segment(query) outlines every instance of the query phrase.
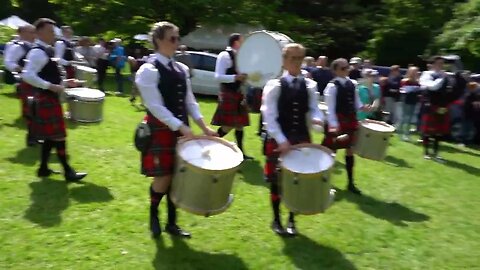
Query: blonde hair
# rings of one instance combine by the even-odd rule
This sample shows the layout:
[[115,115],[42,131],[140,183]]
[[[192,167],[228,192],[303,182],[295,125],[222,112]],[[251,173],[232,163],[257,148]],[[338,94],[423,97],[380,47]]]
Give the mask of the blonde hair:
[[301,50],[304,56],[306,52],[306,51],[305,47],[303,45],[296,43],[289,43],[291,44],[287,44],[284,48],[283,46],[282,54],[284,58],[288,55],[290,51],[295,50]]
[[415,66],[412,66],[408,68],[405,78],[408,78],[410,80],[416,80],[418,76],[419,68]]
[[158,43],[157,45],[155,39],[160,39],[160,40],[164,39],[165,35],[165,33],[169,30],[176,30],[180,29],[174,24],[166,21],[160,21],[162,22],[158,22],[153,25],[150,33],[151,35],[151,39],[155,50],[158,49]]

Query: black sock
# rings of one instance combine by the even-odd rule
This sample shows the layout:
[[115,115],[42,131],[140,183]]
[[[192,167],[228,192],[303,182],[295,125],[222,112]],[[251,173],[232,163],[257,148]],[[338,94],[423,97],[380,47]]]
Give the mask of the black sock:
[[294,223],[295,223],[294,218],[294,213],[292,212],[290,212],[289,217],[289,222]]
[[156,192],[154,191],[152,186],[150,186],[150,214],[153,216],[157,216],[158,214],[158,207],[165,193],[160,192]]
[[222,127],[219,127],[217,131],[217,132],[219,135],[219,137],[223,137],[229,132],[225,132]]
[[243,152],[243,136],[244,134],[243,130],[235,130],[235,136],[237,143],[237,145],[242,152]]
[[354,181],[353,176],[354,158],[353,154],[352,156],[346,155],[345,158],[346,167],[348,179],[348,183],[349,185],[353,185]]
[[263,131],[263,119],[262,114],[260,114],[259,123],[258,131],[258,135],[261,135]]
[[435,136],[434,139],[433,143],[433,147],[434,155],[437,156],[439,151],[439,146],[440,136]]
[[172,201],[169,194],[168,196],[167,194],[167,201],[168,219],[168,225],[175,225],[177,220],[177,216],[176,207]]
[[55,144],[58,158],[62,165],[65,173],[70,172],[72,169],[69,165],[67,161],[66,152],[66,145],[65,141],[57,141]]
[[429,155],[429,147],[430,141],[429,136],[425,136],[424,134],[423,139],[424,153],[425,155]]
[[45,140],[41,148],[41,162],[40,169],[44,170],[48,169],[48,162],[50,155],[51,150],[53,147],[53,141],[49,140]]
[[279,188],[277,183],[272,182],[270,188],[270,194],[272,206],[274,217],[274,221],[276,222],[280,222],[280,201]]

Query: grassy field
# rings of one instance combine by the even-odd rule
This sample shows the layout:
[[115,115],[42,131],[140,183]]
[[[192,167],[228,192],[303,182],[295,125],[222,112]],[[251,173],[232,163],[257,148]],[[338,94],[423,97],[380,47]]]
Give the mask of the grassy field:
[[[442,151],[447,164],[423,160],[421,147],[412,143],[401,142],[394,137],[386,162],[376,162],[358,158],[356,162],[356,176],[358,185],[366,195],[359,197],[345,193],[346,175],[343,166],[343,153],[339,154],[332,180],[338,190],[336,202],[325,214],[298,217],[299,238],[281,239],[270,231],[271,214],[268,191],[262,177],[263,158],[259,139],[254,135],[258,115],[252,115],[253,127],[247,129],[246,142],[247,153],[256,156],[256,161],[245,163],[235,180],[235,201],[229,210],[223,214],[208,218],[193,215],[180,211],[179,224],[194,234],[191,240],[175,240],[166,235],[156,242],[150,238],[148,228],[148,180],[139,173],[139,156],[132,144],[133,130],[145,113],[130,105],[126,97],[107,96],[104,108],[104,121],[98,124],[68,123],[68,149],[74,169],[88,171],[89,175],[82,184],[66,184],[60,175],[41,180],[35,177],[39,156],[39,147],[26,148],[24,141],[24,126],[19,117],[19,103],[10,90],[4,88],[0,93],[0,262],[0,269],[273,269],[480,269],[480,152],[447,144],[443,144]],[[209,121],[215,108],[215,99],[199,98],[204,117]],[[60,169],[60,165],[53,154],[51,168]],[[165,202],[161,203],[162,220],[165,221]],[[227,139],[234,140],[230,134]]]

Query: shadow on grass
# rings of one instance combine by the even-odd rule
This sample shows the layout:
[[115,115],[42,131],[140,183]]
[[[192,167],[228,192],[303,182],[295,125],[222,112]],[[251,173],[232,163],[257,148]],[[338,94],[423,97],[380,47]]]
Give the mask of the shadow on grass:
[[63,211],[67,209],[70,204],[70,197],[75,200],[81,203],[106,202],[112,200],[113,198],[108,189],[91,183],[78,183],[82,186],[74,187],[69,192],[68,185],[65,181],[48,178],[43,178],[39,181],[35,181],[30,184],[31,191],[31,205],[26,211],[24,217],[28,220],[43,227],[51,227],[59,225],[62,220],[61,215]]
[[409,168],[413,168],[406,160],[399,158],[391,156],[387,156],[384,161],[386,164],[391,165],[396,167]]
[[242,174],[245,182],[252,185],[265,186],[266,184],[263,173],[263,168],[259,160],[255,159],[257,160],[245,161],[244,162],[241,167],[239,173]]
[[16,91],[10,92],[4,92],[4,90],[1,90],[2,93],[0,94],[8,98],[19,99],[17,94]]
[[450,167],[462,170],[466,172],[475,176],[479,176],[480,174],[480,163],[478,168],[467,164],[458,162],[453,160],[445,160],[445,165]]
[[299,235],[294,238],[283,238],[285,246],[284,247],[283,252],[286,256],[290,257],[292,262],[295,264],[297,269],[331,269],[352,270],[357,269],[353,264],[353,263],[346,259],[344,255],[339,251],[331,247],[321,245],[302,235]]
[[480,157],[480,153],[476,153],[474,148],[470,148],[469,147],[470,151],[464,151],[466,150],[459,148],[461,147],[454,147],[450,145],[445,144],[441,144],[440,147],[440,152],[455,153],[460,153],[469,155],[477,157]]
[[16,155],[17,156],[13,157],[6,158],[6,160],[12,163],[18,164],[22,164],[31,166],[35,165],[36,162],[39,161],[39,154],[41,146],[40,145],[36,145],[32,147],[26,147],[17,151]]
[[430,219],[430,217],[424,214],[416,212],[398,203],[394,202],[387,202],[381,201],[373,197],[363,194],[359,196],[343,190],[337,190],[336,196],[337,200],[345,199],[358,205],[359,209],[365,213],[370,215],[376,218],[385,220],[397,226],[408,226],[407,222],[422,222],[426,221]]
[[171,247],[165,247],[162,237],[156,241],[157,250],[156,255],[152,263],[155,270],[156,269],[214,269],[237,269],[239,270],[248,269],[243,261],[238,256],[234,255],[218,253],[209,253],[191,249],[183,240],[176,238],[172,238],[173,246]]
[[6,123],[4,126],[12,128],[23,129],[26,131],[26,126],[25,121],[22,117],[18,117],[15,121],[10,123]]

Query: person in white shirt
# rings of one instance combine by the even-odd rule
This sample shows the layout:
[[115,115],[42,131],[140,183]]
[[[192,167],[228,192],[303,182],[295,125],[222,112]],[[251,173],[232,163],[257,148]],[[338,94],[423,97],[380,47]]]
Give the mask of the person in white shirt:
[[349,78],[349,64],[346,59],[340,58],[335,60],[331,64],[331,69],[334,73],[335,77],[326,87],[324,93],[326,103],[328,107],[328,114],[324,140],[321,144],[335,151],[338,149],[346,149],[345,161],[348,179],[348,184],[347,189],[351,192],[355,194],[361,195],[361,191],[355,186],[353,176],[354,160],[353,145],[355,141],[355,135],[359,126],[357,118],[357,110],[368,111],[372,110],[370,106],[361,103],[357,89],[357,82]]
[[55,58],[59,59],[58,62],[64,67],[66,74],[66,78],[69,79],[75,78],[75,71],[74,67],[71,62],[75,60],[75,54],[74,50],[75,46],[74,42],[71,40],[73,36],[73,30],[70,26],[66,26],[66,25],[61,27],[63,37],[57,41],[56,40],[55,47]]
[[192,91],[188,68],[183,64],[174,61],[173,57],[178,46],[179,38],[179,28],[171,22],[157,22],[152,29],[152,42],[156,53],[149,63],[142,65],[136,75],[135,81],[147,109],[147,114],[144,119],[151,129],[151,142],[147,149],[142,152],[142,174],[148,177],[153,177],[153,181],[150,187],[150,228],[153,238],[161,236],[161,230],[158,217],[158,206],[163,196],[167,193],[168,222],[165,228],[166,232],[174,236],[191,237],[189,233],[178,227],[176,223],[176,209],[168,194],[175,164],[177,139],[180,135],[190,139],[193,135],[189,125],[188,116],[190,115],[205,135],[214,136],[218,134],[206,126]]
[[[67,160],[66,145],[65,141],[66,137],[66,132],[61,103],[58,96],[65,90],[57,63],[53,60],[54,56],[54,50],[52,46],[55,40],[54,27],[55,23],[52,19],[43,18],[36,20],[35,25],[38,38],[34,47],[30,51],[27,56],[27,62],[25,68],[22,73],[22,78],[28,83],[34,87],[36,92],[36,103],[35,114],[33,117],[32,129],[36,139],[44,141],[41,151],[41,162],[40,167],[37,172],[37,177],[47,177],[54,173],[48,166],[48,162],[51,150],[55,147],[59,159],[64,169],[65,180],[75,182],[80,180],[86,176],[86,173],[77,173],[69,164]],[[77,87],[78,81],[72,80],[68,80],[67,82],[70,87]]]
[[[236,33],[230,35],[229,41],[229,45],[226,50],[218,54],[215,71],[215,78],[220,84],[220,90],[218,104],[217,108],[212,119],[211,124],[220,127],[217,132],[222,137],[229,133],[233,129],[235,129],[235,135],[238,147],[243,151],[243,141],[244,133],[243,128],[249,125],[249,115],[245,97],[240,88],[248,76],[245,74],[238,74],[235,57],[237,51],[240,47],[243,41],[242,35]],[[253,158],[244,154],[244,159],[251,160]]]
[[323,126],[324,115],[318,107],[318,102],[317,83],[303,75],[301,71],[302,62],[305,56],[305,49],[301,44],[292,43],[285,46],[283,50],[283,65],[286,71],[280,79],[270,80],[264,88],[263,92],[261,110],[263,117],[267,134],[264,144],[264,153],[266,157],[266,162],[264,170],[265,178],[270,184],[270,195],[273,212],[273,221],[271,227],[274,232],[282,236],[295,236],[297,232],[294,219],[294,214],[290,213],[286,230],[282,227],[280,219],[280,206],[279,177],[278,173],[279,165],[279,158],[280,154],[288,152],[292,145],[303,143],[309,143],[311,140],[308,123],[310,120],[312,124]]
[[104,39],[102,37],[98,42],[93,48],[95,52],[97,60],[96,66],[97,68],[97,82],[98,86],[101,91],[105,92],[104,86],[104,82],[106,77],[106,74],[109,64],[108,58],[109,52],[106,47],[106,43]]
[[[10,76],[14,79],[13,82],[18,80],[14,78],[14,74],[20,74],[25,64],[25,59],[32,46],[36,36],[35,26],[31,25],[20,26],[18,30],[19,39],[12,42],[9,46],[5,53],[4,64],[7,71],[6,76]],[[36,140],[32,136],[31,118],[28,103],[28,98],[34,95],[33,87],[20,78],[16,86],[17,92],[22,104],[22,117],[26,120],[27,130],[26,142],[27,146],[32,146],[36,144]]]

